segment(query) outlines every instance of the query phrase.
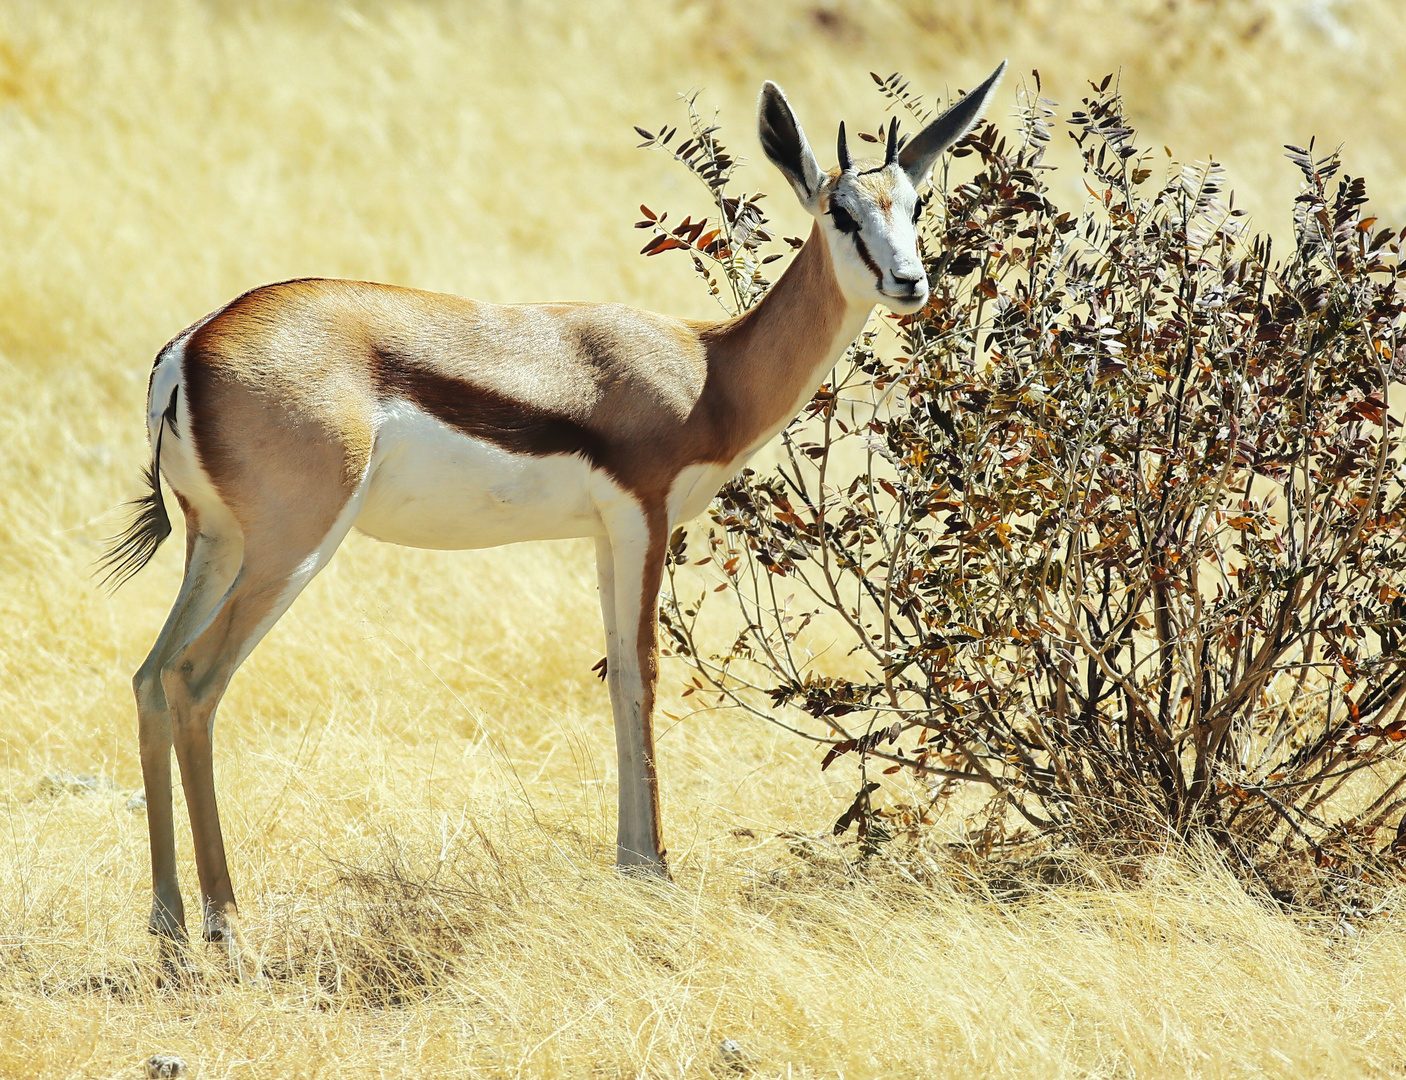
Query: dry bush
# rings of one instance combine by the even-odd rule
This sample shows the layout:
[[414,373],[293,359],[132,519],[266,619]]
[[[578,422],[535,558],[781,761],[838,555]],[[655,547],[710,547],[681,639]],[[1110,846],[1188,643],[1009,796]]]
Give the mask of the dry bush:
[[[872,850],[900,823],[923,822],[960,785],[982,785],[992,795],[979,825],[981,849],[1053,838],[1114,855],[1152,851],[1172,838],[1212,837],[1241,872],[1287,903],[1358,903],[1353,883],[1396,881],[1406,832],[1402,743],[1406,736],[1406,555],[1401,542],[1406,496],[1400,421],[1389,414],[1406,374],[1406,306],[1398,289],[1405,236],[1370,213],[1364,181],[1343,175],[1340,154],[1289,147],[1303,182],[1294,210],[1296,243],[1287,254],[1245,229],[1216,162],[1179,163],[1139,146],[1111,75],[1096,84],[1067,124],[1082,159],[1087,199],[1069,210],[1053,202],[1046,154],[1055,114],[1036,81],[1009,136],[987,123],[953,150],[980,161],[974,180],[950,186],[940,175],[922,233],[934,298],[922,313],[896,320],[897,350],[871,332],[852,348],[785,436],[777,466],[745,473],[721,492],[701,545],[675,534],[670,563],[709,563],[739,613],[731,640],[702,637],[698,621],[709,592],[681,594],[676,576],[663,621],[702,690],[826,746],[822,770],[844,753],[860,756],[860,791],[835,826]],[[639,222],[656,233],[645,253],[686,249],[713,294],[744,308],[761,292],[766,230],[754,196],[730,194],[731,160],[690,104],[691,135],[675,153],[712,192],[717,219]],[[915,772],[929,784],[928,805],[881,811],[871,799],[878,770]],[[833,630],[861,670],[839,674],[816,663],[817,619]],[[899,76],[874,77],[886,99],[921,123],[930,113]]]

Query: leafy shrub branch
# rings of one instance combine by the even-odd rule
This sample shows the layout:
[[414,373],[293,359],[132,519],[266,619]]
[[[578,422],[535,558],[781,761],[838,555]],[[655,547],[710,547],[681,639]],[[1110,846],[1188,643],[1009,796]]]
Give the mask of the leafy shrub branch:
[[[931,818],[954,792],[974,784],[990,793],[975,836],[984,849],[1051,836],[1106,851],[1133,852],[1173,837],[1209,836],[1243,872],[1285,899],[1399,873],[1406,803],[1406,545],[1406,468],[1400,434],[1406,354],[1401,232],[1370,215],[1364,181],[1344,174],[1339,153],[1288,147],[1302,180],[1289,251],[1249,231],[1216,163],[1162,163],[1138,142],[1111,77],[1103,79],[1061,125],[1050,101],[1023,90],[1010,134],[986,123],[954,148],[977,174],[953,184],[941,166],[920,234],[933,297],[924,311],[868,330],[781,438],[779,465],[742,474],[722,491],[692,544],[675,534],[663,618],[671,652],[692,668],[690,690],[781,725],[821,746],[820,768],[851,755],[860,763],[859,793],[835,830],[855,828],[868,847]],[[762,295],[769,234],[759,195],[731,194],[735,163],[688,98],[688,136],[673,152],[709,189],[712,215],[671,228],[647,211],[648,254],[684,249],[714,295],[735,313]],[[1086,199],[1068,210],[1056,204],[1045,150],[1060,125],[1080,151]],[[874,768],[920,776],[929,795],[924,806],[878,808]],[[875,80],[891,107],[921,117],[924,107],[899,76]],[[732,604],[734,631],[705,635],[704,605]],[[707,565],[714,580],[696,597],[676,570],[686,560]],[[669,149],[672,130],[646,142]]]

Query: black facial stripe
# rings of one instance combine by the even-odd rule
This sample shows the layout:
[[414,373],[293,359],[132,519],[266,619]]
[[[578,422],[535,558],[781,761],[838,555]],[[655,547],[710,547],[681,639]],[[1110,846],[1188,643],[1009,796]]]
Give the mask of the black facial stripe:
[[830,214],[836,228],[843,233],[852,234],[858,232],[860,225],[857,217],[838,202],[832,201],[830,208]]
[[857,251],[860,257],[876,279],[877,288],[880,292],[884,292],[884,277],[883,273],[874,261],[860,235],[857,232],[854,236]]

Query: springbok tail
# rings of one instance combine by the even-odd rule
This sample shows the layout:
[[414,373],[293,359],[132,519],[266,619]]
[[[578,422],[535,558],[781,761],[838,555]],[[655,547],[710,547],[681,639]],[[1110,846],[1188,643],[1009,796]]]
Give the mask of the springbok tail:
[[95,564],[95,573],[100,574],[102,587],[113,593],[146,565],[173,530],[160,487],[160,457],[162,436],[168,423],[174,421],[178,388],[177,384],[155,430],[152,460],[142,473],[147,492],[126,504],[133,511],[129,524],[121,533],[109,539],[107,549]]

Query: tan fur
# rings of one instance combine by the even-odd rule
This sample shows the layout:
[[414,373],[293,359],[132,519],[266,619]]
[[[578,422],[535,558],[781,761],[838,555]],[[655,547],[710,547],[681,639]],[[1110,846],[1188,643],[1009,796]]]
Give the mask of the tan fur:
[[[168,754],[174,746],[190,811],[207,937],[228,939],[237,953],[237,913],[219,821],[212,767],[213,714],[235,668],[350,528],[376,448],[377,426],[390,398],[403,397],[452,427],[516,454],[580,454],[633,501],[647,528],[644,546],[623,533],[604,581],[638,574],[640,599],[628,612],[603,603],[606,619],[630,620],[634,645],[631,702],[614,701],[619,745],[636,747],[622,758],[622,793],[628,786],[634,817],[620,863],[666,873],[652,722],[658,664],[657,600],[669,530],[669,496],[681,473],[693,466],[716,467],[721,478],[790,418],[867,312],[850,306],[837,285],[826,241],[818,224],[784,275],[752,311],[722,323],[689,322],[617,305],[562,304],[505,306],[365,282],[311,279],[266,286],[241,296],[179,339],[189,440],[233,534],[203,535],[199,507],[178,490],[188,528],[187,580],[162,636],[136,679],[145,773],[152,803],[153,929],[171,941],[184,937],[184,917],[175,875]],[[624,673],[612,680],[613,697],[626,693]],[[605,528],[630,528],[627,516]]]
[[[615,304],[495,305],[366,282],[315,279],[270,286],[240,298],[197,330],[186,347],[185,364],[196,442],[203,465],[241,525],[257,532],[271,513],[270,493],[284,491],[328,508],[309,517],[319,522],[341,502],[371,456],[378,389],[370,370],[377,354],[388,354],[461,384],[466,409],[484,391],[571,421],[600,439],[611,475],[642,499],[660,498],[687,465],[730,462],[790,415],[843,324],[845,306],[817,228],[788,270],[756,308],[722,324],[688,322]],[[242,459],[255,454],[256,468]]]
[[854,184],[870,198],[881,211],[887,213],[892,209],[895,181],[894,175],[889,170],[882,168],[882,162],[867,162],[868,169],[860,169],[853,177]]
[[256,288],[179,338],[190,444],[219,501],[215,515],[234,533],[203,534],[200,507],[176,491],[187,514],[187,581],[162,635],[136,677],[143,771],[149,791],[153,881],[152,930],[171,943],[185,937],[170,813],[169,749],[174,747],[190,813],[207,938],[226,939],[239,964],[238,913],[219,821],[211,753],[215,710],[235,669],[351,528],[377,444],[377,426],[390,398],[403,397],[442,422],[512,453],[578,454],[611,479],[643,515],[648,540],[612,546],[614,566],[602,581],[640,574],[640,598],[630,611],[602,602],[606,618],[632,622],[637,676],[612,678],[617,745],[634,748],[621,756],[621,799],[631,799],[630,838],[619,847],[620,866],[667,874],[654,752],[654,695],[658,674],[657,601],[669,531],[669,495],[684,470],[702,465],[717,483],[792,417],[867,314],[840,293],[826,239],[818,223],[785,274],[751,312],[725,322],[690,322],[612,304],[494,305],[386,285],[315,278]]

